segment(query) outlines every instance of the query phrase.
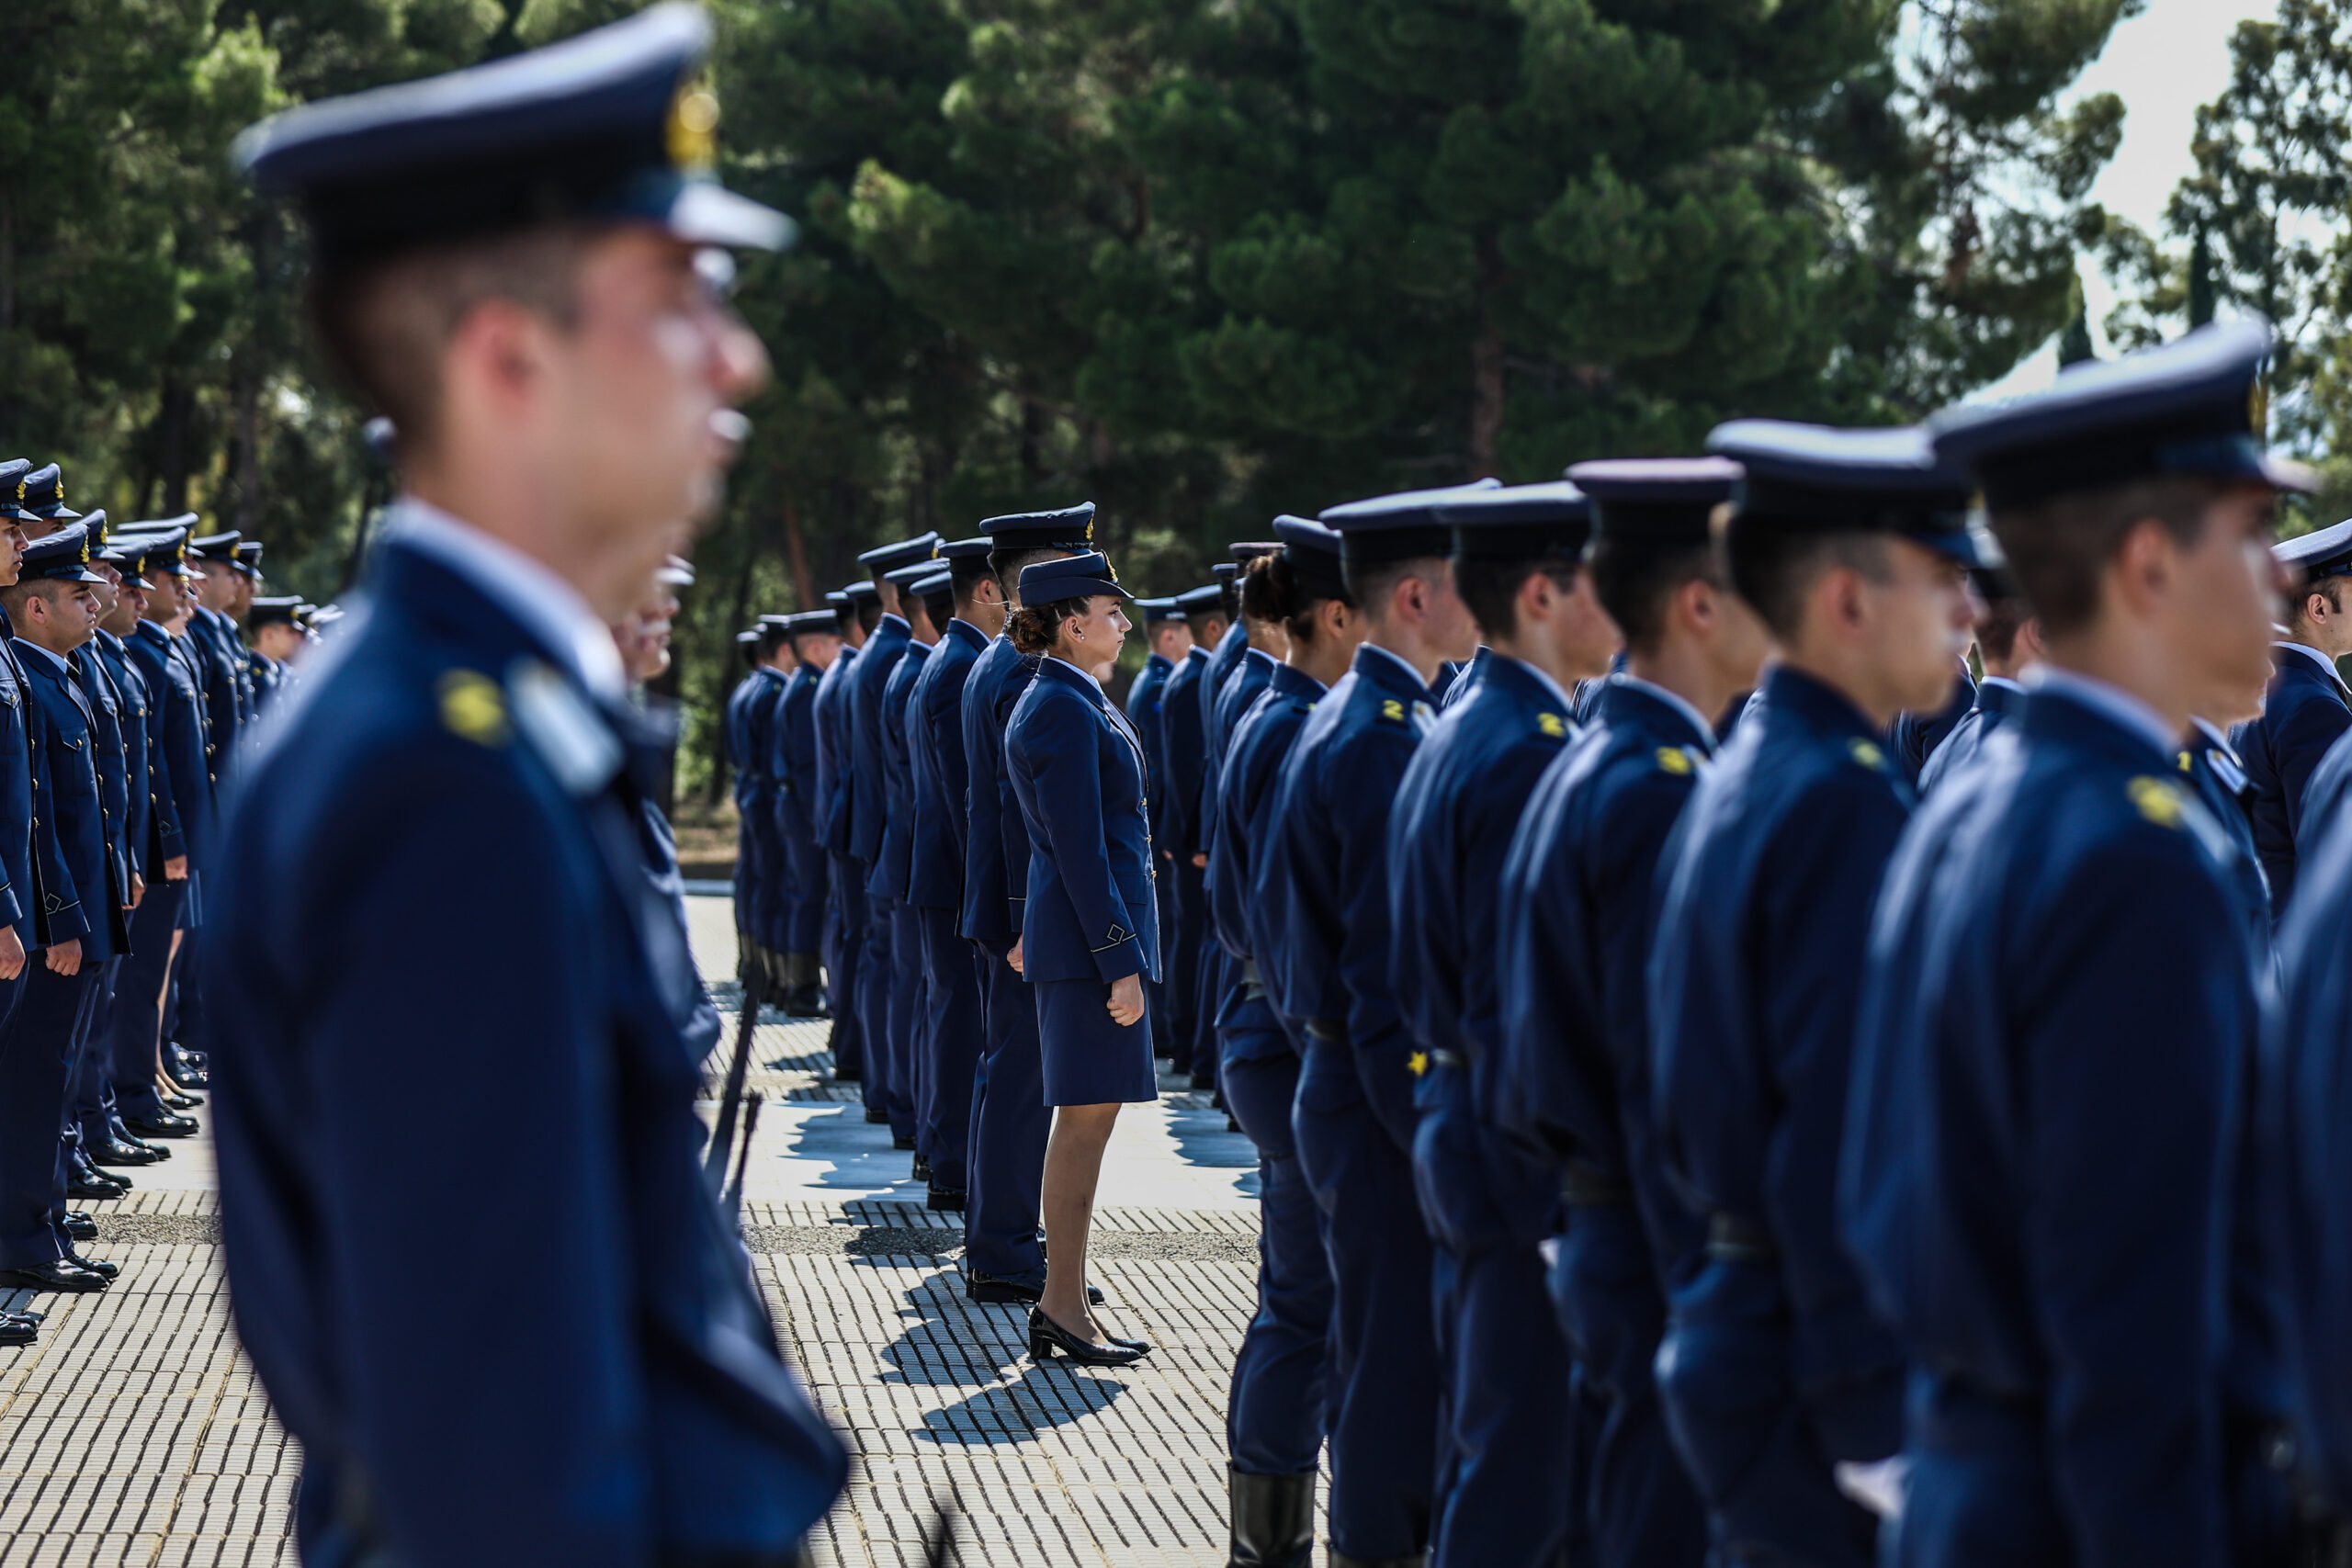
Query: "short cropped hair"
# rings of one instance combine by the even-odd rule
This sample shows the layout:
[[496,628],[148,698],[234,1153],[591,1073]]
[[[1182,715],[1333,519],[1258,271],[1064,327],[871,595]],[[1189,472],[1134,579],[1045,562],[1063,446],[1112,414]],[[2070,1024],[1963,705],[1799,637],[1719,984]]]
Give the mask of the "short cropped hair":
[[1573,588],[1579,563],[1564,556],[1555,554],[1502,559],[1456,556],[1453,565],[1455,589],[1488,642],[1516,635],[1518,595],[1528,580],[1542,572],[1566,592]]
[[1694,542],[1662,544],[1606,535],[1597,543],[1589,563],[1597,599],[1619,626],[1630,653],[1646,655],[1656,652],[1664,638],[1669,602],[1684,586],[1695,581],[1719,585],[1724,581],[1714,552],[1707,544]]
[[2032,617],[2032,608],[2021,599],[2011,597],[1988,601],[1985,615],[1976,622],[1975,638],[1984,657],[2007,663],[2014,655],[2017,639],[2026,621]]
[[2205,526],[2206,513],[2225,487],[2211,479],[2168,476],[2135,479],[2095,490],[2069,493],[2028,505],[1998,508],[1990,524],[2022,592],[2049,637],[2064,637],[2088,625],[2098,614],[2101,575],[2126,536],[2141,521],[2154,520],[2184,547],[2192,547]]
[[1781,526],[1742,518],[1727,511],[1717,518],[1716,532],[1724,580],[1754,609],[1775,641],[1787,643],[1800,633],[1806,596],[1825,574],[1843,567],[1873,582],[1885,582],[1893,571],[1886,535],[1859,530]]
[[402,443],[432,438],[440,413],[440,355],[469,311],[491,299],[506,299],[549,318],[567,332],[578,324],[580,265],[602,230],[591,225],[552,223],[500,235],[419,248],[385,260],[326,267],[314,273],[307,299],[313,325],[330,365],[371,409],[390,417]]

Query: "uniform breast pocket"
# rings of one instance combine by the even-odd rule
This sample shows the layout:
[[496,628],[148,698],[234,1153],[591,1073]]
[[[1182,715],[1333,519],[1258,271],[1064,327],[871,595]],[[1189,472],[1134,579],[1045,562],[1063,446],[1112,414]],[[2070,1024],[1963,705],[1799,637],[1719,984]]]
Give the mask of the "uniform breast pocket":
[[67,737],[61,735],[56,738],[59,743],[67,750],[77,753],[83,750],[85,746],[85,738]]

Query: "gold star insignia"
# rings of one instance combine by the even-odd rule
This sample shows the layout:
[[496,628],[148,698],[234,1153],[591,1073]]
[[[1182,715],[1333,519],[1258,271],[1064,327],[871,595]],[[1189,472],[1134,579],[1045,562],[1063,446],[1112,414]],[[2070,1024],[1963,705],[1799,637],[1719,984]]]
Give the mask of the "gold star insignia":
[[2142,775],[2132,778],[2127,784],[2127,794],[2144,818],[2159,826],[2177,829],[2183,826],[2186,813],[2183,799],[2177,785],[2152,776]]
[[1415,1051],[1408,1055],[1408,1064],[1409,1071],[1417,1077],[1424,1076],[1429,1065],[1429,1059],[1426,1052]]
[[446,728],[458,736],[484,746],[503,746],[509,735],[504,696],[497,684],[481,673],[466,670],[451,670],[438,682],[441,716]]
[[1679,776],[1688,775],[1693,772],[1693,764],[1688,754],[1678,748],[1661,747],[1655,751],[1655,759],[1661,772]]

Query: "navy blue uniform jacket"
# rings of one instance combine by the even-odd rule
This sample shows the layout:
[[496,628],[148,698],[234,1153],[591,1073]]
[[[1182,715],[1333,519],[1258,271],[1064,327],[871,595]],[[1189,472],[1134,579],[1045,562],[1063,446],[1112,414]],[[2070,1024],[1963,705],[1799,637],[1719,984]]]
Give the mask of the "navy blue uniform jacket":
[[1023,978],[1032,982],[1091,979],[1110,982],[1138,974],[1158,979],[1159,964],[1150,836],[1145,812],[1144,761],[1140,742],[1091,677],[1057,660],[1045,659],[1013,711],[1004,740],[1005,763],[1032,845],[1022,938]]
[[202,870],[210,855],[214,797],[205,747],[201,694],[187,663],[175,654],[171,637],[153,622],[142,622],[125,646],[145,679],[150,695],[150,723],[157,764],[153,782],[166,857],[187,856],[191,871]]
[[[1220,941],[1238,960],[1253,961],[1258,953],[1273,953],[1280,937],[1266,931],[1257,893],[1258,869],[1272,840],[1271,809],[1281,768],[1308,713],[1326,690],[1320,683],[1287,663],[1277,663],[1269,673],[1269,682],[1235,727],[1219,783],[1219,815],[1234,829],[1221,834],[1211,852],[1209,885],[1210,909]],[[1260,964],[1260,979],[1271,999],[1277,964]],[[1272,1001],[1278,1017],[1283,1010],[1278,999]]]
[[1946,704],[1932,713],[1900,715],[1888,730],[1888,743],[1903,770],[1905,782],[1917,787],[1928,757],[1946,740],[1973,708],[1976,684],[1963,660]]
[[1834,1460],[1885,1458],[1900,1442],[1900,1352],[1874,1316],[1836,1226],[1837,1163],[1870,917],[1886,861],[1908,815],[1909,793],[1871,723],[1841,694],[1783,663],[1767,674],[1762,700],[1700,782],[1675,830],[1647,979],[1656,1112],[1668,1169],[1692,1209],[1762,1229],[1778,1251],[1777,1275],[1791,1309],[1789,1368]]
[[1645,984],[1661,854],[1713,750],[1713,737],[1681,708],[1644,686],[1613,678],[1602,683],[1594,705],[1595,725],[1551,763],[1528,803],[1504,866],[1497,944],[1503,980],[1501,1036],[1496,1064],[1496,1120],[1508,1133],[1559,1159],[1578,1158],[1632,1188],[1662,1289],[1700,1247],[1704,1229],[1667,1181],[1654,1131]]
[[1008,637],[999,636],[981,654],[966,680],[961,716],[967,769],[967,840],[960,932],[970,940],[1009,947],[1022,933],[1022,907],[1026,896],[1030,849],[1027,830],[1005,768],[1004,736],[1012,713],[1037,669],[1037,657],[1018,653]]
[[[307,1487],[362,1479],[391,1558],[418,1564],[639,1568],[669,1554],[781,1553],[823,1515],[845,1479],[845,1452],[785,1367],[741,1246],[702,1172],[697,1080],[670,1004],[669,976],[691,963],[645,876],[637,818],[643,793],[624,767],[634,716],[585,693],[555,655],[470,581],[393,535],[379,547],[368,603],[247,775],[232,813],[216,908],[221,1028],[213,1061],[227,1263],[241,1337],[279,1416],[304,1445]],[[445,919],[455,897],[499,940],[495,963],[442,966],[423,985],[413,941]],[[495,1281],[493,1311],[419,1312],[414,1293],[420,1258],[455,1277]],[[518,1120],[511,1091],[524,1084],[534,1110]],[[380,1071],[388,1049],[407,1065],[389,1081]]]
[[1947,1476],[1984,1463],[1990,1485],[1940,1499],[1936,1515],[1962,1517],[1984,1561],[2065,1561],[2093,1568],[2225,1562],[2221,1426],[2231,1192],[2243,1071],[2257,1028],[2254,958],[2229,886],[2230,839],[2181,781],[2173,750],[2071,694],[2042,687],[1980,763],[1970,787],[1930,799],[1892,863],[1871,938],[1840,1193],[1842,1225],[1881,1310],[1936,1388],[1934,1405],[1962,1436],[1944,1446]]
[[1143,668],[1130,686],[1124,707],[1132,726],[1143,739],[1147,760],[1147,797],[1156,805],[1164,794],[1164,728],[1161,701],[1165,684],[1175,666],[1172,661],[1155,652],[1148,656]]
[[1970,709],[1930,753],[1919,775],[1919,788],[1923,794],[1970,765],[1984,745],[2019,709],[2024,700],[2024,692],[2007,681],[1989,678],[1977,685]]
[[1313,1022],[1345,1030],[1367,1103],[1399,1149],[1410,1153],[1417,1125],[1411,1059],[1419,1050],[1393,996],[1387,828],[1398,788],[1422,736],[1436,718],[1432,695],[1409,665],[1387,650],[1367,644],[1359,649],[1351,669],[1314,707],[1284,762],[1257,881],[1258,897],[1282,977],[1271,987],[1295,1038]]
[[915,685],[910,717],[910,757],[913,816],[908,898],[915,907],[953,911],[961,909],[965,863],[967,775],[961,706],[966,685],[989,639],[972,623],[955,618],[931,653]]
[[[1218,812],[1217,785],[1230,729],[1219,724],[1227,695],[1236,682],[1250,667],[1250,646],[1246,625],[1237,618],[1211,655],[1207,670],[1193,688],[1202,708],[1204,761],[1198,806],[1200,824],[1196,833],[1200,852],[1208,852],[1215,841]],[[1262,668],[1254,684],[1262,690]]]
[[154,795],[154,738],[150,721],[151,704],[145,677],[130,660],[122,640],[101,629],[96,633],[89,649],[106,668],[118,694],[126,761],[127,821],[126,840],[131,851],[131,864],[149,884],[164,881],[162,835]]
[[899,615],[885,614],[862,650],[860,659],[848,676],[845,693],[847,750],[842,764],[849,773],[850,813],[848,853],[869,866],[878,858],[888,809],[882,731],[884,695],[891,675],[911,641],[909,624]]
[[823,849],[833,854],[848,855],[851,819],[848,704],[849,682],[860,649],[845,646],[820,681],[813,705],[817,751],[818,802],[814,815]]
[[36,830],[42,919],[49,945],[78,939],[85,961],[96,962],[129,951],[125,914],[128,888],[114,852],[96,761],[97,726],[77,677],[33,646],[17,638],[14,649],[31,700],[28,715],[35,748],[36,798],[40,802]]
[[820,800],[815,703],[819,686],[818,671],[805,662],[798,666],[786,682],[775,710],[773,773],[776,781],[778,802],[776,816],[781,835],[790,847],[796,871],[805,857],[817,855],[822,849],[816,812]]
[[2320,660],[2286,647],[2275,650],[2276,671],[2267,687],[2263,715],[2234,728],[2231,739],[2253,786],[2251,816],[2255,838],[2277,908],[2283,911],[2292,901],[2296,873],[2295,840],[2304,813],[2306,786],[2327,750],[2352,728],[2352,712],[2341,682],[2319,667]]
[[910,639],[893,668],[877,705],[876,742],[882,766],[884,826],[866,884],[869,892],[900,902],[906,897],[913,809],[911,789],[909,724],[913,691],[932,652],[931,647]]
[[1200,851],[1200,801],[1206,776],[1206,722],[1199,688],[1205,676],[1212,654],[1195,646],[1170,674],[1161,694],[1164,790],[1156,803],[1155,832],[1161,850],[1182,863]]

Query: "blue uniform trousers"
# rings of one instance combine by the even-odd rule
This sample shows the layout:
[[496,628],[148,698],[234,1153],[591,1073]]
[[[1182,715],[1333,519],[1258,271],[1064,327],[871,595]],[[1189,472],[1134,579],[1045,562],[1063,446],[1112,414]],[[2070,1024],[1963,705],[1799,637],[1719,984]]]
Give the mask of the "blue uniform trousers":
[[890,1063],[887,1108],[895,1138],[913,1138],[921,1150],[921,1101],[923,1091],[918,1038],[932,1004],[922,956],[920,912],[899,899],[888,900],[890,938],[888,979],[885,999]]
[[975,1078],[966,1218],[966,1268],[970,1276],[1043,1282],[1046,1266],[1037,1231],[1043,1164],[1052,1117],[1044,1101],[1041,1051],[1036,1010],[1029,985],[1003,961],[1011,944],[987,943],[983,969],[988,1044]]
[[186,896],[187,883],[167,881],[149,886],[140,906],[128,919],[131,950],[113,976],[114,1001],[107,1008],[100,1052],[111,1082],[115,1109],[121,1113],[153,1118],[164,1110],[154,1084],[159,1067],[160,1008],[173,959],[172,939]]
[[[864,1103],[869,1112],[879,1111],[889,1115],[896,1089],[890,1078],[897,1066],[892,1055],[889,1032],[889,993],[894,980],[891,957],[894,902],[868,891],[862,894],[864,905],[854,1003],[865,1048]],[[869,868],[852,859],[853,873],[863,886]]]
[[944,1190],[962,1190],[967,1188],[975,1079],[988,1033],[981,976],[985,955],[958,931],[956,910],[926,908],[918,910],[922,964],[929,979],[929,1017],[920,1021],[917,1038],[922,1056],[919,1145],[931,1167],[933,1187]]
[[1434,1246],[1431,1297],[1441,1370],[1438,1510],[1431,1539],[1434,1564],[1549,1565],[1563,1553],[1568,1531],[1575,1427],[1571,1358],[1547,1291],[1538,1242],[1554,1230],[1558,1201],[1555,1179],[1522,1160],[1476,1116],[1466,1068],[1435,1062],[1416,1086],[1417,1126],[1413,1161],[1416,1192]]
[[[830,890],[828,856],[812,839],[786,839],[786,863],[792,878],[788,899],[786,927],[786,953],[817,954],[827,935]],[[830,956],[831,948],[823,948]]]
[[1666,1427],[1652,1369],[1665,1324],[1665,1305],[1639,1213],[1630,1202],[1582,1204],[1571,1208],[1550,1276],[1553,1302],[1577,1361],[1583,1401],[1592,1407],[1594,1421],[1577,1454],[1587,1478],[1580,1499],[1592,1563],[1607,1568],[1702,1568],[1710,1545],[1705,1509]]
[[125,958],[118,957],[102,961],[96,967],[90,1009],[69,1073],[69,1096],[64,1133],[70,1149],[78,1150],[86,1137],[94,1138],[108,1131],[115,1112],[107,1030],[114,996]]
[[846,854],[831,854],[831,881],[832,947],[826,964],[831,988],[830,1006],[833,1014],[831,1041],[837,1069],[863,1073],[864,1101],[869,1108],[877,1105],[868,1055],[879,1055],[878,1050],[869,1052],[859,1009],[859,977],[863,968],[867,908],[863,866]]
[[1171,1012],[1171,1068],[1180,1073],[1191,1073],[1197,1066],[1205,1067],[1214,1045],[1213,1014],[1202,1009],[1201,974],[1204,946],[1215,942],[1209,925],[1203,871],[1184,860],[1175,863],[1173,877],[1176,918],[1168,962],[1163,964],[1164,984]]
[[1241,968],[1216,935],[1213,922],[1204,922],[1196,1004],[1200,1017],[1207,1021],[1206,1034],[1210,1047],[1193,1057],[1192,1072],[1208,1077],[1214,1090],[1219,1076],[1223,1048],[1218,1028],[1225,1002],[1236,993],[1241,982]]
[[1365,1102],[1349,1044],[1316,1039],[1308,1045],[1294,1111],[1294,1131],[1301,1168],[1324,1218],[1332,1282],[1329,1537],[1334,1550],[1362,1558],[1408,1557],[1424,1551],[1429,1540],[1436,1465],[1438,1363],[1430,1308],[1431,1248],[1415,1207],[1411,1165]]
[[1837,1489],[1831,1453],[1794,1382],[1790,1359],[1789,1309],[1776,1260],[1712,1256],[1692,1280],[1677,1285],[1656,1371],[1669,1430],[1717,1526],[1718,1559],[1728,1568],[1797,1562],[1826,1568],[1868,1568],[1876,1559],[1876,1517]]
[[71,1057],[86,1021],[95,965],[68,977],[49,969],[41,953],[29,954],[20,998],[0,1035],[0,1267],[31,1267],[57,1261],[62,1256],[61,1239],[51,1220],[62,1183],[62,1128]]
[[1295,1475],[1316,1471],[1326,1429],[1330,1386],[1328,1372],[1333,1292],[1320,1210],[1301,1169],[1291,1120],[1302,1066],[1262,998],[1231,1007],[1222,1033],[1226,1057],[1221,1077],[1229,1111],[1258,1149],[1261,1225],[1257,1311],[1247,1328],[1234,1365],[1227,1413],[1228,1453],[1234,1468],[1251,1474]]

